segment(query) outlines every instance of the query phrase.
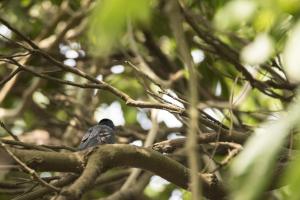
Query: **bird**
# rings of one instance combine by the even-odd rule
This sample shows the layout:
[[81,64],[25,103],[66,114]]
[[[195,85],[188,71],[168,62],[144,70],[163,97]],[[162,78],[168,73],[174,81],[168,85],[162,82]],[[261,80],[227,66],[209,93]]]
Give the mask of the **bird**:
[[107,144],[111,144],[115,143],[115,126],[113,122],[109,119],[105,118],[105,119],[100,120],[98,124],[89,128],[86,133],[83,137],[80,144],[77,149],[78,150],[80,151],[98,145]]

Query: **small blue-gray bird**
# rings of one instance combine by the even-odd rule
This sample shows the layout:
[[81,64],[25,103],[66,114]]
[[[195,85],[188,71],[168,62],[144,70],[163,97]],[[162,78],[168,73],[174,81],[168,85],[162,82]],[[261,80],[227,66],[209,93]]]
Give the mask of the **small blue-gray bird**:
[[78,148],[76,149],[81,150],[83,150],[88,148],[91,147],[102,144],[111,144],[115,143],[115,127],[113,123],[110,119],[102,119],[98,124],[88,129],[87,133],[84,135]]

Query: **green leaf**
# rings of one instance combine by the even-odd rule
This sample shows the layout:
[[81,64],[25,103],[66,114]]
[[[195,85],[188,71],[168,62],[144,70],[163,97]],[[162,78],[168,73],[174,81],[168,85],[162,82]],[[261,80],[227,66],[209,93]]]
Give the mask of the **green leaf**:
[[254,135],[249,139],[245,146],[245,148],[238,156],[231,165],[230,170],[232,176],[231,179],[232,199],[235,200],[241,200],[239,199],[248,200],[259,199],[260,194],[264,191],[270,178],[273,166],[274,166],[276,157],[290,130],[300,121],[300,117],[299,113],[300,107],[299,95],[298,93],[297,101],[291,106],[286,114],[282,116],[276,121],[267,123],[263,126],[255,131]]
[[285,183],[289,183],[289,189],[290,195],[289,200],[296,200],[300,199],[300,192],[299,188],[300,182],[300,169],[299,171],[300,165],[300,156],[298,152],[297,158],[292,162],[291,162],[284,175],[284,177],[282,181]]
[[121,38],[126,31],[126,26],[129,21],[134,25],[138,23],[146,24],[149,23],[150,15],[150,0],[130,0],[126,1],[122,0],[104,0],[98,2],[94,9],[90,19],[89,36],[90,41],[97,51],[95,52],[103,55],[109,53],[115,45],[116,45],[120,42]]
[[300,81],[299,75],[300,73],[300,66],[299,68],[300,60],[299,54],[300,48],[300,41],[299,37],[300,31],[300,21],[298,21],[298,22],[295,26],[288,40],[283,53],[283,63],[286,71],[291,81],[299,83]]
[[244,23],[251,19],[255,11],[257,5],[254,1],[240,0],[235,0],[229,2],[216,13],[214,20],[215,27],[222,30],[235,27]]

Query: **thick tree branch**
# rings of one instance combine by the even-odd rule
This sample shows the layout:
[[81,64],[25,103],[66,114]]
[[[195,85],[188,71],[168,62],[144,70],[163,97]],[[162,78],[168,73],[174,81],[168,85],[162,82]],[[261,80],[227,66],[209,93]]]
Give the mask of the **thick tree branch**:
[[[67,194],[71,193],[77,195],[81,195],[73,189],[84,189],[83,193],[95,180],[96,176],[111,168],[123,166],[134,167],[150,171],[156,174],[182,188],[187,189],[189,188],[189,176],[190,170],[179,163],[150,149],[127,145],[115,144],[111,145],[106,145],[100,146],[94,150],[88,158],[87,165],[88,169],[84,170],[83,161],[84,152],[72,153],[65,153],[49,152],[29,150],[25,150],[10,148],[11,151],[30,167],[36,170],[41,171],[79,172],[84,171],[82,175],[68,188],[65,190]],[[225,195],[225,191],[219,182],[217,182],[213,175],[199,174],[199,179],[201,179],[204,195],[212,199],[222,199]],[[93,168],[93,172],[86,172],[89,170]],[[87,178],[92,178],[92,180],[85,179]]]
[[27,150],[14,148],[10,147],[10,151],[19,158],[23,162],[30,167],[38,171],[45,171],[68,172],[73,172],[78,173],[82,172],[83,168],[83,158],[77,153],[69,153],[55,152],[51,152],[32,150]]

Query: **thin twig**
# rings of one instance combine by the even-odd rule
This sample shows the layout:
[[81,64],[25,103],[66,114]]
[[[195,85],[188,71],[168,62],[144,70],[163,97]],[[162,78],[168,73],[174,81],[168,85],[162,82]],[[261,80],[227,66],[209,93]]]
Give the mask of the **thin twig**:
[[6,144],[12,145],[26,147],[24,148],[31,149],[35,149],[41,151],[53,151],[52,149],[48,148],[38,145],[26,143],[20,141],[14,140],[12,140],[0,139],[0,141]]
[[27,42],[31,47],[39,49],[37,48],[39,48],[34,42],[29,39],[24,35],[16,29],[9,24],[9,22],[8,22],[2,18],[0,16],[0,22],[12,31],[17,35],[23,40]]
[[217,167],[210,172],[213,173],[217,171],[221,168],[227,165],[237,154],[243,150],[243,149],[242,145],[236,143],[230,142],[218,142],[214,143],[210,143],[210,144],[218,146],[220,145],[227,146],[230,148],[232,148],[233,149],[228,151],[228,155],[219,163],[218,162],[218,167]]
[[9,130],[1,120],[0,121],[0,125],[13,139],[17,141],[20,141],[20,139]]
[[171,105],[167,105],[159,103],[152,103],[134,100],[130,96],[114,87],[107,83],[101,80],[99,80],[76,68],[73,68],[63,64],[41,49],[33,42],[19,31],[10,26],[8,22],[4,20],[0,18],[0,22],[4,21],[3,25],[4,24],[25,41],[34,49],[25,48],[34,54],[35,53],[40,55],[51,63],[68,72],[70,72],[86,79],[94,83],[92,88],[90,84],[84,84],[84,87],[82,84],[78,84],[68,81],[63,81],[54,77],[48,76],[35,72],[35,70],[30,70],[16,61],[12,58],[6,58],[11,61],[11,63],[16,65],[27,71],[29,71],[36,76],[50,80],[56,81],[63,84],[67,84],[75,86],[84,88],[88,88],[101,89],[109,91],[113,94],[119,97],[126,102],[126,104],[130,106],[134,106],[144,108],[151,108],[164,109],[176,113],[180,113],[184,112],[184,109],[180,109],[176,106]]
[[[127,105],[136,107],[145,108],[150,108],[163,109],[174,113],[181,114],[184,112],[184,109],[174,105],[151,102],[140,101],[132,99],[130,96],[123,92],[106,83],[102,81],[100,83],[96,78],[96,83],[81,83],[83,84],[72,82],[73,81],[61,80],[61,79],[50,76],[47,75],[43,73],[39,73],[34,70],[19,63],[16,60],[12,59],[8,59],[10,60],[5,60],[20,67],[24,70],[33,74],[34,75],[39,77],[45,79],[57,82],[61,84],[71,85],[74,86],[82,88],[99,89],[107,90],[111,92],[115,95],[119,97],[123,100],[124,100]],[[82,76],[86,76],[86,74],[82,72],[79,72],[85,74]]]

